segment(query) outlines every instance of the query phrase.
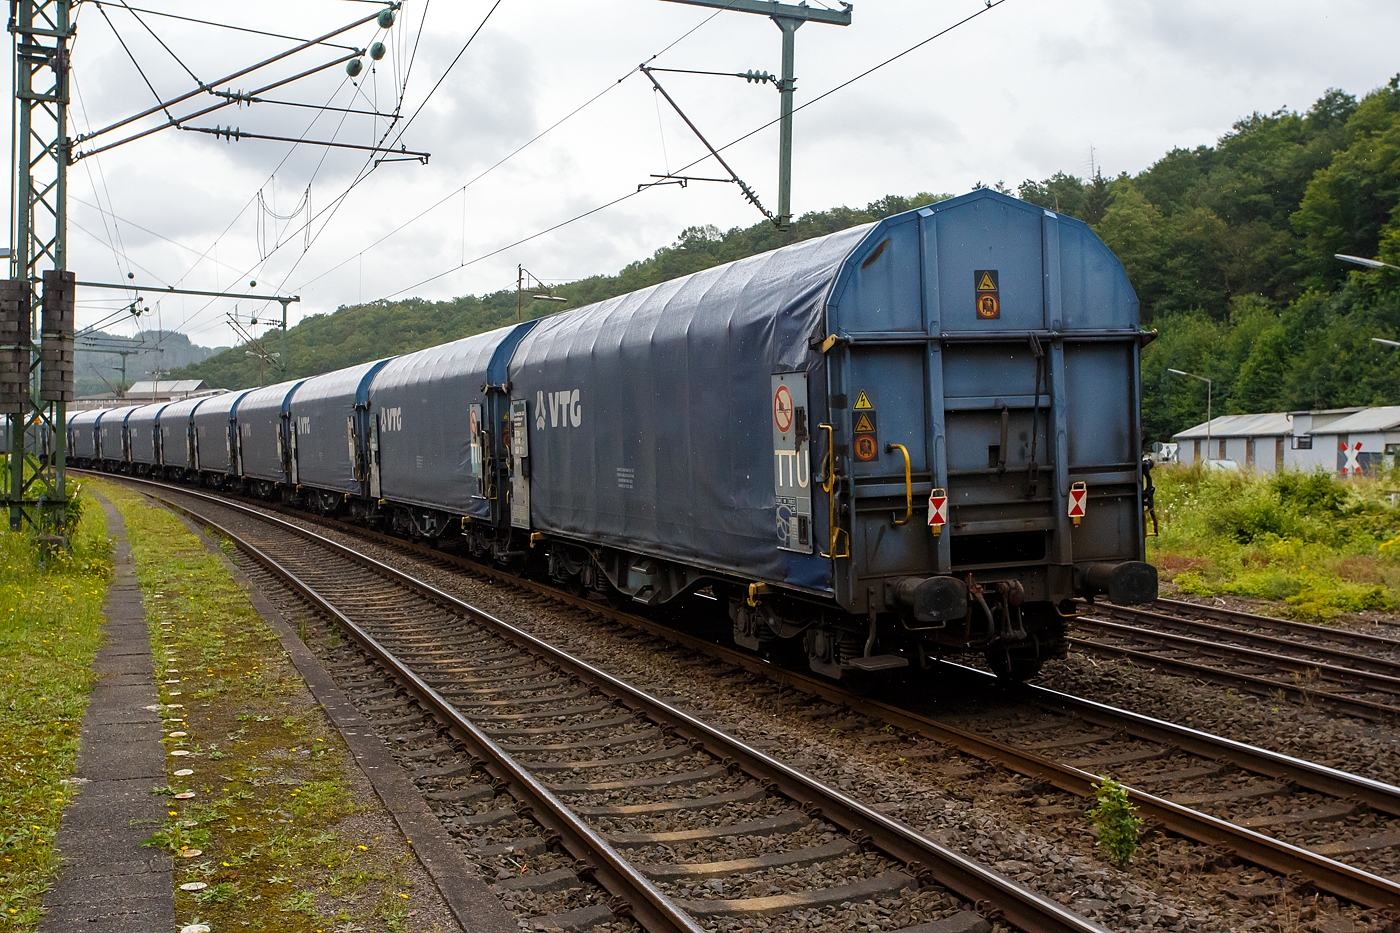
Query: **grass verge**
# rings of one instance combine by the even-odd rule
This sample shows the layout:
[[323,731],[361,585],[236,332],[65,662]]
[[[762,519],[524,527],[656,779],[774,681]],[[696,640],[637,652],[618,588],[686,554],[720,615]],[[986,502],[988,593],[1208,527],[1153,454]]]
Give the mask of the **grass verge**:
[[102,608],[112,565],[104,514],[88,496],[82,496],[88,506],[72,536],[72,550],[42,561],[28,533],[0,531],[0,702],[0,931],[33,931],[41,913],[42,894],[53,881],[58,865],[53,845],[64,807],[70,796],[66,779],[71,776],[78,748],[81,723],[94,677],[91,666],[101,639]]
[[1293,617],[1321,622],[1348,612],[1389,611],[1400,605],[1400,511],[1389,496],[1400,484],[1390,478],[1340,480],[1325,472],[1235,473],[1202,470],[1199,466],[1165,466],[1154,469],[1161,536],[1149,539],[1149,559],[1158,566],[1162,580],[1173,582],[1183,594],[1227,595],[1284,601]]
[[216,930],[247,929],[313,933],[336,931],[394,931],[432,927],[416,915],[427,893],[413,882],[415,859],[357,769],[340,736],[310,694],[275,637],[222,563],[178,519],[123,488],[102,484],[125,517],[152,630],[156,659],[166,661],[161,693],[169,783],[155,792],[168,795],[168,821],[147,843],[171,850],[176,862],[176,916],[180,925],[203,923]]

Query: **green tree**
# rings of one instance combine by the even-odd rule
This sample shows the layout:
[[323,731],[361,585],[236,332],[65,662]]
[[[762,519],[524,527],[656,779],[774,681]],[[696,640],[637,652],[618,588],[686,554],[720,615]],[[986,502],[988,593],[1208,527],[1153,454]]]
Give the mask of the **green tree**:
[[1311,178],[1301,205],[1292,222],[1305,239],[1314,280],[1335,285],[1347,271],[1332,258],[1336,252],[1373,257],[1400,227],[1400,74],[1385,87],[1367,96],[1345,122],[1344,148]]

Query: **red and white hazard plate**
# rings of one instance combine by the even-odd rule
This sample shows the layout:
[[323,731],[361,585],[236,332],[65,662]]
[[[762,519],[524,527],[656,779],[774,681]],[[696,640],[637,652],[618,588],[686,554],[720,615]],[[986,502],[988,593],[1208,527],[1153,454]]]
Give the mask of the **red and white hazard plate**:
[[1076,519],[1081,519],[1085,516],[1087,504],[1087,488],[1085,483],[1079,482],[1072,485],[1069,496],[1068,517]]
[[946,490],[940,488],[936,488],[931,491],[929,499],[928,522],[929,526],[944,526],[948,520],[948,504]]

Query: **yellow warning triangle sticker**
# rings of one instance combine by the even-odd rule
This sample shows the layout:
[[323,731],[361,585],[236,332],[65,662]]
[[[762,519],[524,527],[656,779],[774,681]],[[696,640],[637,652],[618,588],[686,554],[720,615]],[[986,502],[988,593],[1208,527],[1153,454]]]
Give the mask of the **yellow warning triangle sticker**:
[[868,416],[862,415],[858,421],[854,429],[856,433],[873,433],[875,429]]
[[860,410],[869,410],[873,408],[865,392],[862,389],[853,409]]
[[983,276],[977,286],[977,290],[993,291],[997,290],[997,286],[993,282],[989,273],[984,272]]

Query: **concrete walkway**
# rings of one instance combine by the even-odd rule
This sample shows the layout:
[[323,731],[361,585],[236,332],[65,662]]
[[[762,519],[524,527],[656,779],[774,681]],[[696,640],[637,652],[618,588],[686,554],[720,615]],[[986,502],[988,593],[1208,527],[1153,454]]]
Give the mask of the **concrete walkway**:
[[166,821],[164,798],[150,791],[166,784],[162,733],[148,629],[123,518],[111,502],[99,496],[115,546],[115,573],[107,595],[104,645],[97,652],[94,668],[98,678],[85,713],[75,773],[80,794],[65,811],[56,845],[65,862],[54,886],[43,899],[48,912],[38,927],[46,933],[79,929],[93,933],[150,933],[174,929],[173,864],[168,851],[139,845]]

